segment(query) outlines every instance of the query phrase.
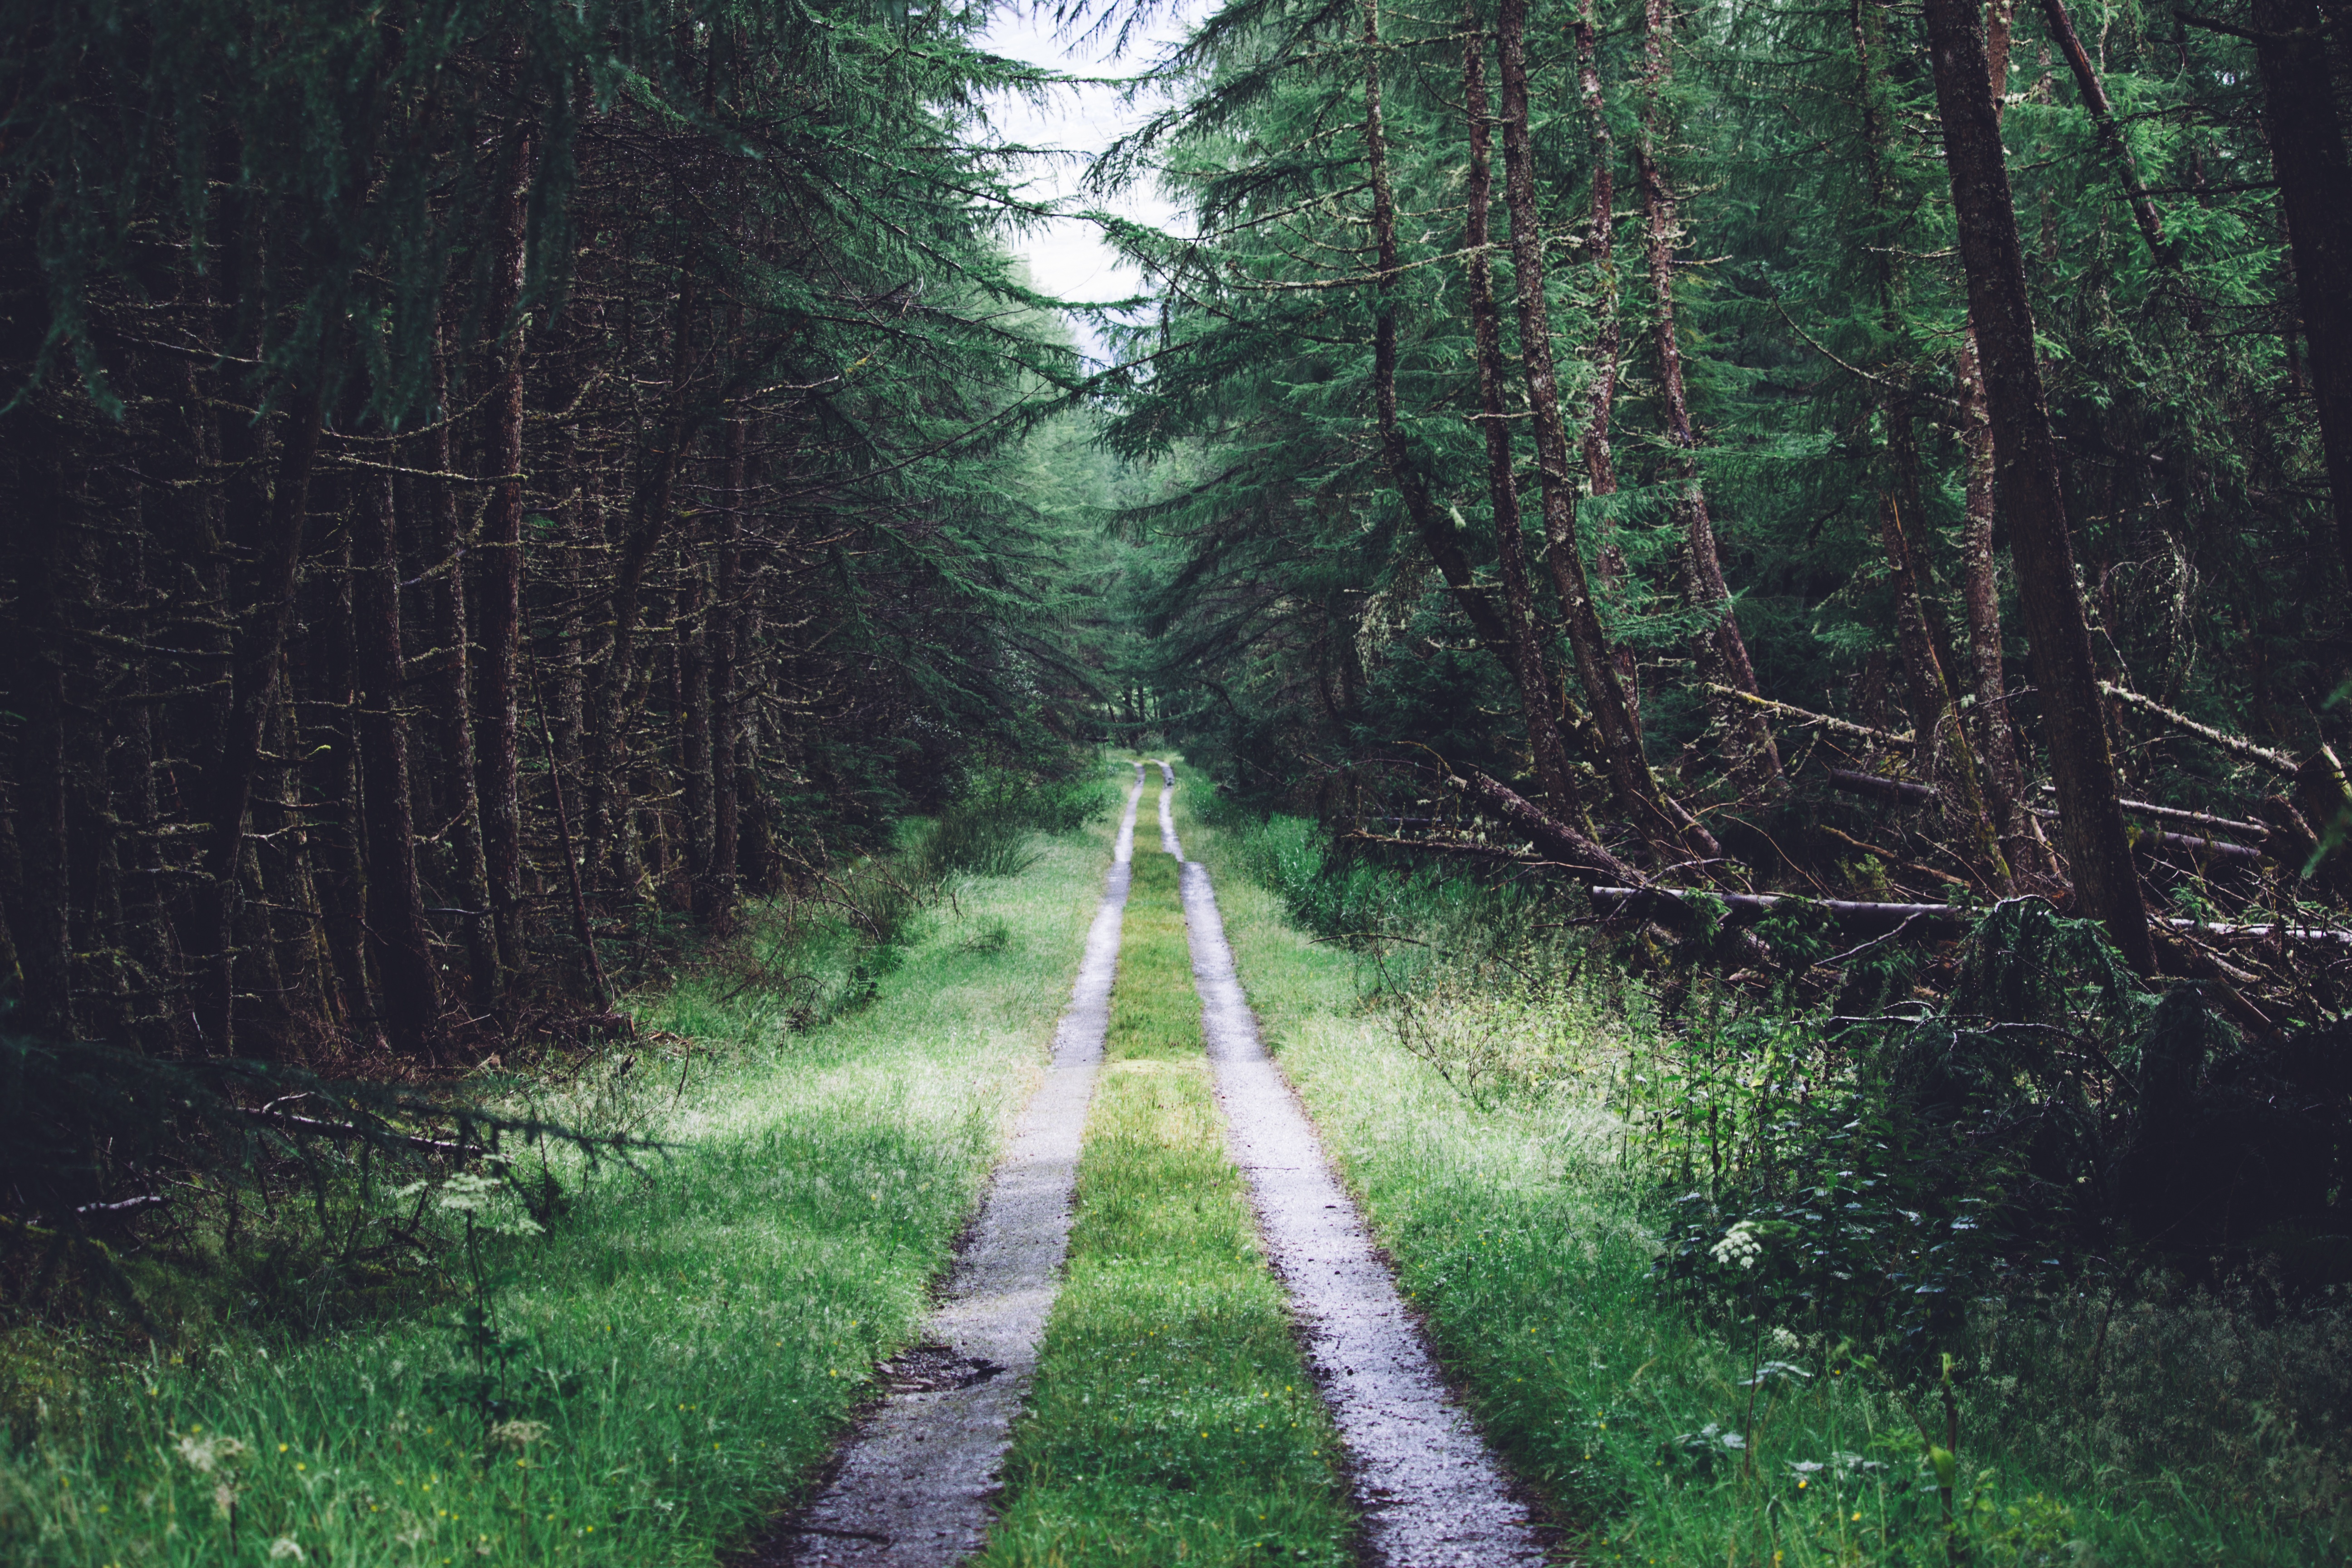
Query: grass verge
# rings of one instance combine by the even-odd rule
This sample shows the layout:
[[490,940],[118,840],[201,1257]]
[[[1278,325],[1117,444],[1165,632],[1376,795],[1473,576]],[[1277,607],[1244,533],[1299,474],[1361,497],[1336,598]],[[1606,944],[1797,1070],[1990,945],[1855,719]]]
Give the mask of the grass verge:
[[381,1201],[426,1205],[477,1243],[482,1282],[455,1314],[434,1312],[315,1334],[242,1331],[118,1373],[66,1382],[0,1444],[0,1547],[26,1568],[318,1562],[446,1568],[458,1563],[703,1565],[748,1535],[825,1451],[880,1359],[908,1339],[1018,1100],[1043,1060],[1099,889],[1111,827],[1099,822],[1086,835],[1031,840],[1025,876],[964,883],[954,904],[909,921],[867,1008],[795,1035],[790,996],[716,978],[685,982],[643,1007],[648,1042],[585,1063],[567,1085],[547,1086],[549,1113],[578,1124],[625,1120],[673,1147],[642,1172],[555,1170],[565,1191],[542,1231],[503,1194],[466,1180]]
[[[2258,1498],[2105,1463],[2093,1435],[2063,1468],[2021,1438],[2000,1409],[1999,1378],[1962,1385],[1951,1531],[1913,1417],[1886,1390],[1832,1371],[1820,1346],[1772,1336],[1734,1344],[1660,1294],[1651,1276],[1659,1229],[1654,1187],[1622,1162],[1619,1123],[1573,1070],[1554,1070],[1557,1093],[1483,1099],[1451,1086],[1392,1016],[1364,1002],[1360,960],[1297,932],[1276,893],[1242,872],[1257,847],[1192,818],[1179,794],[1179,827],[1190,855],[1211,865],[1239,971],[1267,1035],[1492,1441],[1549,1496],[1578,1537],[1580,1560],[1612,1563],[1794,1568],[1831,1564],[2281,1564],[2342,1560],[2327,1479],[2279,1471],[2274,1495]],[[1591,1083],[1631,1065],[1597,1013],[1586,1046]],[[1944,1409],[1921,1410],[1942,1442]],[[2088,1415],[2069,1412],[2075,1432],[2096,1433]],[[2187,1416],[2151,1402],[2148,1420]],[[2310,1507],[2281,1506],[2290,1491],[2315,1499]]]
[[1229,1160],[1208,1074],[1173,858],[1150,849],[1137,853],[1106,1054],[1082,1156],[1066,1282],[1049,1321],[1037,1381],[1007,1468],[1008,1500],[982,1561],[995,1568],[1111,1563],[1348,1563],[1352,1521],[1335,1468],[1335,1432],[1301,1363],[1281,1291],[1262,1259],[1244,1180]]

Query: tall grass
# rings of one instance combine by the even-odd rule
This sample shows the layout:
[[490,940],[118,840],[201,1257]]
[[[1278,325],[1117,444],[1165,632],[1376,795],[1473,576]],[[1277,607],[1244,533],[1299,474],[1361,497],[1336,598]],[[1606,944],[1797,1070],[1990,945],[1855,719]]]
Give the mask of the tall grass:
[[[1276,822],[1247,835],[1185,829],[1187,852],[1212,864],[1242,976],[1268,1034],[1489,1435],[1546,1494],[1586,1561],[1670,1565],[2189,1563],[2279,1564],[2342,1561],[2352,1540],[2352,1493],[2340,1463],[2347,1317],[2340,1305],[2281,1314],[2277,1301],[2142,1289],[1980,1310],[1961,1342],[1948,1414],[1939,1386],[1908,1394],[1797,1326],[1753,1318],[1733,1328],[1660,1290],[1656,1265],[1667,1223],[1659,1178],[1614,1108],[1667,1045],[1641,1014],[1589,994],[1563,1017],[1512,1021],[1509,1005],[1433,985],[1418,993],[1448,1028],[1541,1037],[1557,1055],[1581,1049],[1580,1070],[1552,1074],[1548,1093],[1465,1094],[1427,1054],[1410,1050],[1362,958],[1314,941],[1288,918],[1320,897],[1280,878],[1308,864],[1309,828]],[[1947,1446],[1958,1417],[1949,1520],[1929,1447]],[[1371,908],[1380,895],[1344,884],[1328,903]]]
[[[239,1563],[705,1564],[750,1536],[827,1448],[881,1359],[907,1341],[998,1144],[1002,1122],[1038,1066],[1078,956],[1107,854],[1107,831],[1034,844],[1022,879],[967,879],[955,905],[901,932],[901,963],[876,980],[870,1006],[798,1030],[791,994],[712,973],[637,999],[641,1036],[584,1057],[537,1087],[547,1111],[574,1123],[641,1128],[669,1151],[636,1170],[552,1162],[536,1211],[490,1184],[457,1181],[373,1194],[445,1258],[470,1232],[485,1271],[478,1289],[460,1275],[420,1309],[412,1294],[385,1314],[315,1330],[280,1315],[228,1313],[142,1356],[112,1339],[74,1351],[56,1327],[18,1321],[6,1350],[24,1395],[0,1437],[0,1556],[26,1567]],[[292,1288],[323,1259],[298,1253],[280,1261]],[[977,923],[1006,933],[992,945],[967,940]]]
[[[963,912],[957,890],[970,881],[1017,877],[1038,861],[1044,836],[1066,836],[1102,817],[1120,796],[1114,783],[1097,773],[1056,779],[976,769],[938,817],[903,823],[896,853],[866,857],[814,874],[802,886],[747,912],[735,939],[706,960],[707,970],[722,981],[718,992],[732,999],[761,993],[778,1002],[777,1019],[788,1029],[805,1032],[869,1004],[935,912],[943,907],[959,921]],[[983,922],[962,939],[986,945],[999,942],[998,928]]]

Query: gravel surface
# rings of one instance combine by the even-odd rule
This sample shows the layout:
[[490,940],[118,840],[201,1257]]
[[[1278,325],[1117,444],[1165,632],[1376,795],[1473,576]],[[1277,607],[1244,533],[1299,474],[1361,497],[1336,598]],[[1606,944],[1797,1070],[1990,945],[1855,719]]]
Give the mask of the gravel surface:
[[1081,1139],[1108,1024],[1143,772],[1139,763],[1119,829],[1113,864],[1044,1082],[1027,1105],[923,1340],[879,1369],[887,1394],[854,1431],[832,1480],[803,1512],[789,1521],[754,1563],[871,1568],[942,1568],[981,1549],[992,1521],[991,1503],[1066,1258]]
[[1234,1159],[1248,1179],[1271,1264],[1290,1291],[1310,1367],[1336,1418],[1350,1458],[1355,1500],[1365,1518],[1368,1555],[1376,1563],[1412,1568],[1542,1563],[1547,1552],[1505,1472],[1447,1389],[1435,1362],[1349,1194],[1328,1166],[1314,1129],[1277,1066],[1267,1057],[1235,972],[1206,868],[1186,862],[1181,879],[1196,986],[1202,1000],[1204,1031]]

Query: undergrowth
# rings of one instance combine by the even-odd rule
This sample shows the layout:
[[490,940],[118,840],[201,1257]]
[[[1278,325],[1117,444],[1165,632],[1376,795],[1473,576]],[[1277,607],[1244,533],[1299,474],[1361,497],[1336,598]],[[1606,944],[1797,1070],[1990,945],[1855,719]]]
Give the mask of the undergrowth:
[[[1311,825],[1280,819],[1186,833],[1189,850],[1218,869],[1227,926],[1253,1005],[1490,1436],[1544,1491],[1586,1560],[1635,1563],[2294,1563],[2342,1560],[2352,1529],[2347,1452],[2352,1302],[2258,1265],[2207,1276],[2141,1264],[2066,1232],[2073,1252],[2008,1267],[2047,1201],[2025,1178],[2079,1143],[2081,1102],[2038,1082],[2020,1036],[2037,1036],[2121,1076],[2151,1069],[2143,1013],[2116,1039],[2060,1035],[1989,973],[1986,994],[1923,1033],[1903,1024],[1882,1059],[1896,1085],[1851,1076],[1865,1047],[1790,1016],[1698,1003],[1668,1028],[1580,942],[1550,948],[1528,976],[1497,965],[1548,923],[1510,909],[1480,937],[1458,914],[1493,895],[1328,856]],[[1939,1062],[2017,1099],[1972,1101],[1967,1146],[1905,1145],[1880,1097]],[[1314,937],[1364,929],[1378,910],[1393,945],[1486,953],[1480,968],[1413,975]],[[2209,1039],[2207,1083],[2236,1059]]]
[[[146,1259],[151,1334],[98,1311],[12,1310],[0,1346],[11,1394],[0,1415],[0,1541],[10,1563],[67,1565],[315,1561],[402,1564],[467,1561],[701,1565],[747,1536],[831,1441],[881,1358],[907,1339],[996,1146],[1001,1120],[1040,1059],[1078,953],[1108,846],[1102,832],[1028,842],[1024,878],[958,877],[890,932],[897,963],[830,1021],[794,1017],[795,1002],[717,965],[631,1001],[637,1029],[480,1089],[525,1098],[551,1122],[658,1142],[662,1152],[596,1171],[561,1149],[467,1172],[363,1184],[352,1169],[320,1189],[260,1189],[234,1243]],[[334,1311],[306,1311],[334,1261],[314,1238],[350,1233],[387,1238],[409,1250],[376,1258],[385,1289],[373,1298],[334,1284]],[[794,953],[788,910],[754,911],[768,963],[826,963]],[[877,931],[836,910],[847,963]]]

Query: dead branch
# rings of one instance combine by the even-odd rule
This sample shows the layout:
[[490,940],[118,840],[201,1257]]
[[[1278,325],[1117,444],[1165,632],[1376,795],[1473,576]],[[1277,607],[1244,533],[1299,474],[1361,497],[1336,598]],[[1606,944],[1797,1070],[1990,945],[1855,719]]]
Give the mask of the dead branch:
[[[1645,887],[1593,887],[1590,893],[1595,904],[1630,908],[1644,901],[1669,900],[1678,903],[1695,894],[1720,900],[1736,914],[1759,915],[1787,900],[1810,905],[1854,924],[1915,921],[1962,924],[1979,911],[1948,903],[1890,903],[1806,899],[1797,895],[1719,893],[1709,889],[1668,888],[1653,884]],[[2176,917],[2158,922],[2174,931],[2202,938],[2236,938],[2352,945],[2352,930],[2268,924],[2210,923]]]
[[1713,694],[1737,700],[1805,725],[1819,727],[1876,745],[1907,751],[1916,747],[1914,735],[1885,731],[1759,696],[1735,688],[1711,682],[1700,682],[1700,689]]
[[2295,778],[2301,770],[2301,763],[2286,754],[2196,721],[2146,697],[2107,681],[2099,682],[2102,692],[2134,709],[2162,721],[2184,733],[2199,738],[2234,757],[2266,767],[2284,777]]
[[418,1150],[464,1157],[485,1153],[488,1151],[478,1145],[432,1139],[418,1135],[374,1131],[354,1126],[264,1109],[247,1108],[242,1113],[251,1119],[276,1125],[291,1127],[306,1132],[343,1139],[395,1142]]
[[1526,832],[1547,856],[1580,870],[1608,876],[1622,883],[1647,886],[1646,879],[1606,849],[1570,826],[1561,823],[1502,784],[1478,772],[1466,776],[1451,778],[1448,782],[1473,794],[1518,830]]

